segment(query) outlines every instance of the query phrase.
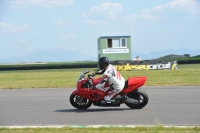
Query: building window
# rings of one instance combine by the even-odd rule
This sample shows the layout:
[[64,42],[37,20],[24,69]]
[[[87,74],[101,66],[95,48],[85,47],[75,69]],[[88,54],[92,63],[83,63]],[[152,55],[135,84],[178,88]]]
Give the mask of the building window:
[[108,48],[112,48],[112,39],[107,39],[107,46]]
[[112,40],[113,46],[113,48],[116,48],[120,47],[120,43],[119,39],[114,39]]
[[125,47],[126,47],[126,39],[121,39],[121,43],[122,45],[120,46]]
[[107,39],[107,48],[126,48],[127,47],[127,43],[125,38],[121,38],[117,39],[115,38],[113,39]]

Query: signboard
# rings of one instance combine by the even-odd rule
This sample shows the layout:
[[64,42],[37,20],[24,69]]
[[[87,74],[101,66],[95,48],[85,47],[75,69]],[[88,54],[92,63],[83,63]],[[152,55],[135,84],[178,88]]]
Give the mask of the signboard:
[[118,53],[129,53],[129,49],[127,48],[110,48],[106,49],[103,49],[103,54],[107,54]]
[[178,67],[177,61],[168,61],[152,60],[148,60],[136,61],[124,60],[122,61],[118,60],[114,60],[116,61],[111,61],[111,64],[115,66],[117,70],[125,70],[123,71],[132,70],[155,70],[170,69],[175,70],[173,69],[178,69],[177,65]]

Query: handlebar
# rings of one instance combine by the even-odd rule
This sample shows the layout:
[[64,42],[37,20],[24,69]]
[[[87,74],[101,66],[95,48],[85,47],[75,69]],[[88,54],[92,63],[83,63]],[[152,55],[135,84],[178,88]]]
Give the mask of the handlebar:
[[93,74],[88,74],[88,78],[90,79],[96,75]]
[[[92,77],[96,76],[94,75],[96,74],[88,74],[88,79],[90,80],[88,80],[90,84],[91,85],[89,86],[93,86]],[[92,88],[93,88],[94,87],[92,87]]]
[[91,71],[88,70],[84,71],[84,74],[86,74],[90,72]]

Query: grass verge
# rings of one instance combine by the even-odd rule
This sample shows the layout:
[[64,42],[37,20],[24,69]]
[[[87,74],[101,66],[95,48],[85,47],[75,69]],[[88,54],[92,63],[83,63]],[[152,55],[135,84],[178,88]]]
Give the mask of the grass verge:
[[[38,70],[34,70],[12,71],[1,71],[0,74],[0,89],[7,88],[13,89],[14,88],[75,88],[76,86],[77,79],[80,74],[83,70],[86,70],[86,68],[82,69],[60,69]],[[120,71],[121,75],[126,79],[129,77],[134,76],[147,76],[147,80],[145,84],[145,86],[200,86],[200,64],[194,64],[192,65],[180,65],[178,66],[178,70],[157,70],[125,71]],[[94,71],[98,68],[88,68],[92,73]]]
[[186,127],[182,128],[176,127],[165,127],[161,126],[147,127],[138,126],[134,128],[129,128],[113,127],[109,128],[105,127],[95,128],[74,128],[70,127],[58,128],[28,128],[16,129],[0,128],[0,132],[3,133],[80,133],[78,132],[85,133],[122,133],[200,133],[200,128],[198,127]]

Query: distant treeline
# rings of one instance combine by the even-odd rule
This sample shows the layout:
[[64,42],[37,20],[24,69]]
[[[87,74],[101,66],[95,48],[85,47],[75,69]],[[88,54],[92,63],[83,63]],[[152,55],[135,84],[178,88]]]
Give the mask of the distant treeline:
[[158,59],[162,60],[177,60],[179,64],[193,64],[200,63],[200,55],[196,55],[198,56],[186,57],[181,57],[177,58],[171,57],[172,58],[168,57],[164,57]]
[[179,59],[178,64],[200,64],[200,60],[180,60]]
[[35,63],[29,64],[25,64],[21,63],[23,64],[7,65],[0,65],[0,71],[11,70],[29,70],[46,69],[61,69],[78,68],[93,68],[98,67],[97,62],[78,62],[70,63],[64,62],[62,63],[41,63],[33,64]]
[[[26,63],[16,64],[0,65],[0,71],[15,70],[29,70],[46,69],[61,69],[78,68],[97,68],[98,66],[98,62],[96,61],[92,62],[69,62],[53,63],[39,63],[33,64],[35,63],[30,64]],[[177,61],[179,65],[182,64],[200,64],[200,59],[196,60],[192,59],[194,60],[179,60]]]

